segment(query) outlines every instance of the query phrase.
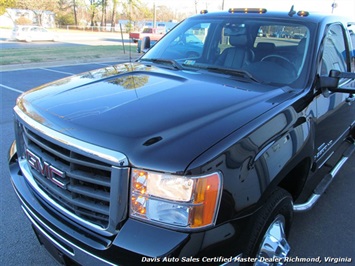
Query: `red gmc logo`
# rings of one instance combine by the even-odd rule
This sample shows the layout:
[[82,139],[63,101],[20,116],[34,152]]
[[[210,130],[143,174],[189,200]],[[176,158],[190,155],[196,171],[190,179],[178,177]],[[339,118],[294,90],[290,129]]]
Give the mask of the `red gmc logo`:
[[61,188],[65,189],[67,185],[69,182],[65,180],[66,174],[62,171],[49,164],[48,162],[44,161],[38,156],[28,149],[27,148],[25,154],[28,162],[30,166],[42,175],[54,183]]

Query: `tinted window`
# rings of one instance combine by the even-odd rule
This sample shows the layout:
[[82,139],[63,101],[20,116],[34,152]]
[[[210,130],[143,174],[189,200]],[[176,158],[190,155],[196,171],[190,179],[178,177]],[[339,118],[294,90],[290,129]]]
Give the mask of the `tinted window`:
[[328,75],[330,70],[334,69],[335,70],[343,71],[347,71],[346,56],[346,49],[344,40],[344,34],[343,29],[340,25],[336,24],[335,25],[331,25],[328,29],[324,43],[324,49],[322,59],[321,71],[321,75]]
[[[280,85],[293,85],[297,87],[297,81],[304,83],[308,74],[306,67],[309,60],[306,55],[309,48],[312,34],[310,27],[302,21],[297,23],[294,19],[277,21],[265,19],[244,19],[236,17],[230,18],[210,18],[202,16],[198,19],[187,19],[170,32],[142,57],[142,60],[161,59],[173,59],[183,67],[219,72],[231,73],[233,76],[233,70],[243,71],[252,76],[261,83]],[[304,75],[303,80],[300,76]]]

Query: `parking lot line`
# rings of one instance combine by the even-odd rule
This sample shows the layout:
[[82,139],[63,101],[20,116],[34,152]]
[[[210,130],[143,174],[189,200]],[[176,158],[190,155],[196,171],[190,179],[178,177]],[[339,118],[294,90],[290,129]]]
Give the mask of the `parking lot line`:
[[25,91],[18,90],[14,88],[1,84],[0,83],[0,87],[2,87],[9,90],[20,93],[21,94]]
[[49,71],[63,74],[74,75],[75,73],[60,71],[56,70],[47,68],[37,68],[39,69],[47,71]]

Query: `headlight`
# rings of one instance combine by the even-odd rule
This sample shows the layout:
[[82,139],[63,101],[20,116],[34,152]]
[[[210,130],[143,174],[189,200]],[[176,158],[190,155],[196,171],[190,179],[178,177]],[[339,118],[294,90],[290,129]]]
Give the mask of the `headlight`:
[[186,228],[198,228],[207,226],[215,223],[220,198],[221,182],[221,175],[218,173],[213,173],[208,175],[195,177],[180,176],[136,169],[133,168],[131,176],[131,187],[130,216],[136,218],[159,223]]

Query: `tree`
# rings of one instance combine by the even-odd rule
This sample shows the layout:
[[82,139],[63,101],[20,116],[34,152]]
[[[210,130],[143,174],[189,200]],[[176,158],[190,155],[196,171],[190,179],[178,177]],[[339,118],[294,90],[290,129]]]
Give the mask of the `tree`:
[[116,22],[116,12],[119,1],[120,0],[112,0],[112,8],[111,23],[111,28],[112,30],[115,26]]
[[127,1],[122,1],[123,12],[126,16],[126,18],[131,22],[127,25],[129,28],[130,31],[134,23],[134,21],[144,18],[141,11],[142,7],[140,0],[125,0]]
[[0,16],[4,14],[5,13],[7,8],[12,8],[16,6],[16,0],[0,0]]
[[57,15],[56,17],[56,21],[57,25],[75,25],[74,16],[71,14],[65,14],[61,15]]
[[99,0],[90,0],[89,10],[90,18],[90,24],[91,26],[95,26],[95,17],[98,11],[98,7],[100,6],[102,2]]
[[156,17],[157,21],[168,21],[175,17],[174,11],[166,6],[160,6],[157,8]]
[[59,25],[71,25],[75,24],[76,20],[75,21],[75,16],[76,15],[72,14],[73,7],[73,3],[72,0],[58,0],[57,4],[56,15],[56,23]]
[[18,25],[28,25],[32,23],[33,22],[29,19],[23,16],[19,17],[19,18],[15,20],[15,24]]
[[74,21],[75,25],[78,26],[77,13],[77,7],[76,0],[72,0],[73,2],[72,8],[73,6]]

